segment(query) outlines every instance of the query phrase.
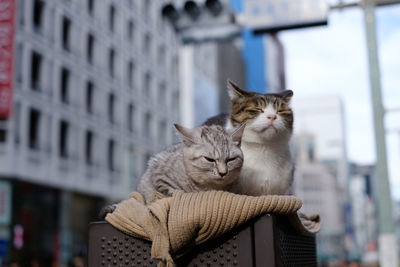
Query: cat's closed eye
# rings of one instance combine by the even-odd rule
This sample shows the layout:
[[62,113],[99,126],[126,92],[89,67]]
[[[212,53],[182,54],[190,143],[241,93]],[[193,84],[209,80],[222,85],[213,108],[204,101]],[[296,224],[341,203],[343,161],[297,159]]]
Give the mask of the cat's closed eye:
[[289,110],[278,110],[277,113],[280,114],[291,114],[291,111]]
[[204,156],[205,159],[210,162],[215,162],[215,160],[211,158]]
[[258,108],[254,109],[246,109],[245,111],[251,114],[255,114],[263,112],[262,113],[264,112],[262,109]]
[[234,157],[232,158],[228,158],[226,161],[226,162],[230,162],[235,160],[239,157]]

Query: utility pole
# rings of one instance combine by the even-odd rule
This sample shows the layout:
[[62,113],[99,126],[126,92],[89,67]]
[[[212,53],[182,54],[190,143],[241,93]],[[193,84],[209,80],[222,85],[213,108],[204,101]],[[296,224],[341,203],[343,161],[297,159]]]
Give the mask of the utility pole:
[[379,262],[381,267],[398,267],[397,247],[392,209],[392,203],[389,180],[388,177],[387,158],[385,137],[384,118],[384,110],[382,100],[381,86],[378,53],[376,33],[375,8],[376,3],[375,0],[364,0],[361,4],[363,9],[368,53],[369,67],[370,86],[373,109],[373,114],[375,138],[375,143],[377,160],[376,165],[376,177],[378,197],[377,196],[379,234],[378,238],[379,254]]
[[373,107],[373,114],[376,154],[377,159],[375,173],[377,189],[377,197],[376,201],[378,209],[378,230],[379,262],[381,267],[398,267],[398,261],[397,246],[392,208],[392,201],[388,173],[384,121],[385,112],[382,102],[382,94],[380,76],[379,61],[377,43],[376,30],[375,7],[394,4],[400,4],[400,0],[361,0],[361,2],[343,3],[341,2],[337,5],[331,7],[331,9],[340,9],[360,6],[363,8],[366,36],[369,66],[370,87]]

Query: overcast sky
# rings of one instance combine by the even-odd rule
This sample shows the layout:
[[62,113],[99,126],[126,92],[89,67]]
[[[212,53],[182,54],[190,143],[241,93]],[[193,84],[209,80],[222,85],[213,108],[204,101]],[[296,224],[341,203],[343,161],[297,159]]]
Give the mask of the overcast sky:
[[[334,11],[329,15],[329,26],[282,32],[280,36],[284,43],[286,56],[287,87],[294,90],[298,99],[314,96],[319,96],[337,94],[343,99],[346,116],[346,131],[348,147],[348,156],[351,161],[363,164],[375,163],[375,153],[370,92],[363,15],[359,8],[354,8],[341,11]],[[400,4],[384,7],[379,7],[376,14],[382,86],[385,109],[399,109],[397,112],[391,111],[386,114],[387,142],[390,178],[394,195],[397,199],[400,199]]]

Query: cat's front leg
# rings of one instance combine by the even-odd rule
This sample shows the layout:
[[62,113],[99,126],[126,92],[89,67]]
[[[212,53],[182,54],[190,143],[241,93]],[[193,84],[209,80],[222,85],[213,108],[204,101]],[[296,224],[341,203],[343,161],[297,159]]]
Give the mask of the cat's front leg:
[[156,191],[166,196],[172,196],[176,189],[172,188],[169,184],[159,181],[156,186]]

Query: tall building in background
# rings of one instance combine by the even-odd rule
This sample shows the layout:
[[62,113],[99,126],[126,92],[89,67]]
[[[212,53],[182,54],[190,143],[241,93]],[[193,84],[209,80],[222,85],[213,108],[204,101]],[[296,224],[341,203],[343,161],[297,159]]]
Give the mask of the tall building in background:
[[323,222],[323,226],[317,237],[317,243],[318,261],[323,262],[336,261],[343,258],[344,254],[343,243],[344,233],[342,205],[338,187],[336,173],[332,173],[330,167],[316,158],[316,151],[317,145],[316,140],[316,136],[311,134],[298,134],[293,139],[295,155],[295,169],[293,190],[295,195],[303,201],[303,205],[300,211],[306,214],[319,214]]
[[181,89],[180,102],[181,121],[184,126],[192,128],[204,122],[208,117],[213,116],[219,113],[219,92],[217,83],[218,71],[217,59],[218,55],[217,44],[213,43],[205,43],[201,44],[189,45],[182,46],[180,53],[180,65],[181,69],[180,74],[180,85]]
[[[284,51],[283,46],[277,34],[262,34],[256,35],[251,29],[244,29],[242,33],[242,52],[246,69],[246,84],[245,88],[250,91],[262,93],[271,92],[276,92],[285,89],[285,80],[284,57]],[[236,13],[242,13],[246,0],[229,0]]]
[[[0,234],[1,259],[6,255],[26,266],[33,257],[41,261],[43,267],[61,263],[65,265],[73,255],[85,254],[86,249],[87,223],[97,217],[97,213],[104,200],[125,198],[128,192],[134,189],[138,178],[141,174],[150,155],[171,143],[175,135],[172,124],[179,120],[178,43],[175,33],[169,24],[163,21],[159,11],[163,0],[127,1],[107,0],[103,1],[89,0],[72,1],[68,0],[18,0],[15,16],[14,51],[13,99],[11,116],[2,118],[0,133],[0,192],[4,193],[6,204],[2,203],[10,211],[9,216],[1,219]],[[19,245],[12,242],[16,232],[22,239],[23,243]]]
[[294,182],[294,194],[303,200],[303,211],[307,213],[320,213],[324,226],[318,236],[318,255],[320,261],[332,261],[344,258],[345,252],[344,248],[345,226],[344,221],[346,201],[346,191],[348,180],[348,165],[346,153],[346,143],[345,139],[343,107],[340,98],[332,96],[301,99],[293,98],[293,108],[295,116],[293,147],[296,163]]
[[232,42],[227,41],[225,42],[219,42],[217,47],[218,69],[218,80],[217,82],[219,90],[219,112],[224,113],[230,113],[231,101],[228,95],[227,86],[227,79],[230,79],[243,89],[246,85],[246,68],[242,53],[242,40],[237,40]]
[[240,86],[244,86],[246,81],[245,74],[245,66],[242,54],[238,42],[232,41],[226,41],[215,43],[206,43],[191,45],[186,45],[182,48],[180,57],[181,63],[180,65],[181,69],[181,117],[183,125],[187,127],[194,127],[200,125],[208,118],[222,112],[226,113],[230,111],[230,100],[227,91],[227,78],[231,79]]
[[353,239],[350,244],[352,245],[351,249],[359,260],[365,264],[373,264],[378,265],[378,244],[377,211],[375,203],[376,195],[376,186],[374,186],[374,172],[375,166],[371,165],[361,165],[353,163],[350,166],[349,195],[352,209]]

